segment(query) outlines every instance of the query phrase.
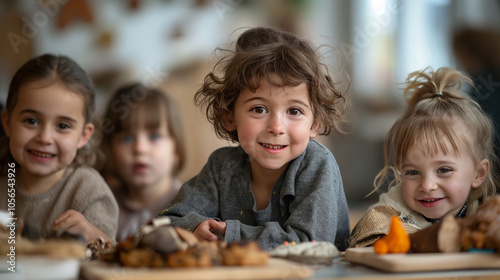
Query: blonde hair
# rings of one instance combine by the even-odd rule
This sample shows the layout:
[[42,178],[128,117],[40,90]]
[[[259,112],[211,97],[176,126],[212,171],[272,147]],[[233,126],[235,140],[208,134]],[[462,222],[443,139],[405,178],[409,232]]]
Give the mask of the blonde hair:
[[[484,113],[479,105],[460,90],[461,83],[465,82],[472,85],[472,81],[458,71],[451,68],[443,67],[434,72],[430,67],[422,71],[417,71],[409,74],[405,83],[406,87],[404,91],[408,106],[403,116],[397,120],[388,133],[384,143],[384,156],[385,164],[374,180],[375,190],[379,189],[389,179],[391,172],[394,177],[390,183],[389,187],[401,181],[399,168],[409,149],[416,143],[423,143],[427,149],[427,153],[432,156],[441,151],[445,154],[449,152],[449,144],[456,153],[471,155],[476,165],[483,159],[489,160],[492,166],[496,161],[496,157],[493,151],[493,140],[494,130],[491,119]],[[469,195],[470,202],[490,196],[496,192],[494,178],[498,175],[493,173],[490,165],[490,171],[482,184],[477,188],[473,189]]]

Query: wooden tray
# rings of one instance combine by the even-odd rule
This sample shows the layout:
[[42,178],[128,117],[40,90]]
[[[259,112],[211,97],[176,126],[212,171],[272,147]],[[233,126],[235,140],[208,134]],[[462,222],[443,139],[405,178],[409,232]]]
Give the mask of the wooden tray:
[[423,254],[394,254],[378,255],[374,252],[372,247],[366,248],[351,248],[347,249],[344,256],[346,261],[364,265],[377,269],[389,272],[412,272],[435,271],[453,270],[474,269],[485,269],[500,268],[500,254],[488,252],[443,253]]
[[117,264],[109,264],[101,262],[82,262],[80,271],[81,277],[88,280],[111,280],[122,279],[135,280],[142,279],[155,280],[174,279],[179,280],[214,279],[214,280],[227,279],[307,279],[311,277],[313,273],[312,267],[298,263],[278,258],[271,258],[267,266],[220,266],[208,268],[159,268],[153,269],[131,268],[122,267]]

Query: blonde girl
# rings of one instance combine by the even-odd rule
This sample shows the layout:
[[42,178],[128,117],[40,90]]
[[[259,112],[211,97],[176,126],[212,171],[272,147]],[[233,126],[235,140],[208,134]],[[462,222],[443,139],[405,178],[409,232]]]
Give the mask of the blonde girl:
[[378,203],[370,207],[353,230],[349,241],[351,247],[371,246],[376,240],[385,235],[388,231],[391,215],[399,216],[404,223],[405,229],[410,233],[438,222],[446,215],[452,215],[458,218],[468,215],[486,198],[495,193],[494,173],[490,172],[495,159],[493,151],[493,138],[494,132],[491,120],[482,110],[479,105],[460,90],[461,82],[471,83],[470,79],[452,68],[441,68],[436,71],[431,70],[414,72],[408,76],[404,93],[408,102],[408,107],[405,113],[393,126],[386,137],[384,151],[385,165],[375,179],[375,190],[379,190],[386,182],[391,181],[388,192],[381,195]]

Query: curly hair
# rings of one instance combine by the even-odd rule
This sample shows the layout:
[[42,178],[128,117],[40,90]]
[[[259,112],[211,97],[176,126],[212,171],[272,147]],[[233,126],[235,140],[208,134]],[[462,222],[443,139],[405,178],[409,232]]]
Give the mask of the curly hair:
[[321,63],[318,51],[307,41],[303,40],[292,34],[272,28],[259,27],[250,29],[242,33],[236,42],[235,50],[216,48],[225,54],[216,64],[211,72],[205,76],[204,83],[194,96],[195,104],[204,106],[206,110],[206,115],[210,123],[214,125],[216,134],[220,138],[234,142],[238,142],[237,131],[229,131],[223,126],[227,116],[233,112],[235,103],[241,91],[247,88],[254,92],[259,88],[261,79],[265,78],[271,85],[279,87],[290,86],[297,86],[303,83],[307,84],[315,119],[321,124],[320,135],[328,135],[332,129],[343,133],[342,125],[346,120],[344,112],[349,102],[348,97],[336,87],[325,64]]

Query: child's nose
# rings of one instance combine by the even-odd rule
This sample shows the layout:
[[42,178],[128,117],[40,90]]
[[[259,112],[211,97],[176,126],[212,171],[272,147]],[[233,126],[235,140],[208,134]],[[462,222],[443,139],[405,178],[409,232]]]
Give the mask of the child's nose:
[[138,136],[136,139],[135,143],[134,141],[134,150],[136,153],[140,153],[145,152],[148,148],[148,144],[149,144],[147,140],[144,136]]
[[38,132],[36,140],[39,142],[43,144],[50,144],[53,142],[53,138],[52,131],[49,126],[41,126]]
[[424,192],[429,193],[437,189],[438,188],[438,184],[433,176],[424,176],[422,179],[420,186],[420,190]]
[[268,126],[268,132],[272,133],[275,135],[279,135],[284,134],[285,130],[283,121],[279,115],[271,115],[269,119]]

